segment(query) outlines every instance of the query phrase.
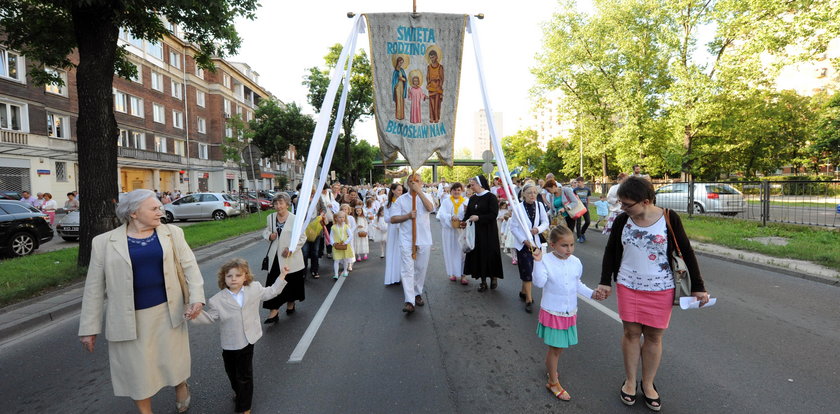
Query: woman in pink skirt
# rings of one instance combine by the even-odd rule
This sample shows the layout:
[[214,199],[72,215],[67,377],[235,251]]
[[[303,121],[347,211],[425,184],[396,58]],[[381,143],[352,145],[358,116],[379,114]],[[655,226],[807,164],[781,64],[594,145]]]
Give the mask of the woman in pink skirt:
[[610,294],[612,281],[616,281],[617,302],[619,315],[623,322],[622,349],[626,374],[620,393],[622,403],[629,406],[635,404],[637,392],[637,373],[640,357],[642,364],[642,394],[648,408],[654,411],[660,411],[662,403],[654,383],[662,353],[662,338],[669,324],[673,302],[675,283],[668,259],[675,248],[674,239],[678,244],[690,273],[693,295],[700,300],[701,306],[708,302],[709,296],[705,289],[693,250],[677,214],[669,210],[671,229],[667,228],[663,209],[655,206],[655,192],[649,180],[630,176],[617,191],[623,213],[616,218],[604,253],[601,280],[597,290],[606,297]]

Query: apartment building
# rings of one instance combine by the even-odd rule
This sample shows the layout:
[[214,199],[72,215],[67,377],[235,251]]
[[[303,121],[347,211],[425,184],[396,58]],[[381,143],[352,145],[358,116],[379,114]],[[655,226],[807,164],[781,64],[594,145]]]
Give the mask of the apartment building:
[[[249,182],[237,164],[225,161],[221,150],[225,137],[234,135],[225,121],[236,113],[246,121],[252,120],[259,101],[272,95],[259,84],[259,75],[245,63],[214,59],[216,71],[201,70],[195,63],[196,48],[182,39],[176,25],[169,25],[171,34],[155,42],[135,38],[127,31],[120,31],[119,45],[128,48],[130,61],[137,66],[137,75],[130,80],[115,76],[113,86],[114,110],[119,129],[118,188],[124,192],[140,188],[189,191],[227,191],[239,189],[239,180],[245,180],[244,187],[252,189],[273,188],[280,165],[266,160],[258,178]],[[64,194],[78,188],[75,123],[78,116],[78,103],[74,70],[56,71],[66,80],[66,86],[35,86],[26,75],[26,57],[0,45],[0,190],[50,192],[62,203]]]

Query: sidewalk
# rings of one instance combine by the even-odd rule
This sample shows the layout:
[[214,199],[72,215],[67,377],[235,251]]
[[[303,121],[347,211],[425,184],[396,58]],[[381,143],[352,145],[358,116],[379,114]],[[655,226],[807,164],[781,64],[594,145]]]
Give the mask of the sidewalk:
[[[71,286],[0,309],[0,344],[23,332],[33,330],[50,322],[74,315],[80,309],[84,287],[84,280]],[[226,251],[238,249],[261,239],[261,230],[233,238],[221,241],[194,249],[194,253],[199,264],[219,256]]]

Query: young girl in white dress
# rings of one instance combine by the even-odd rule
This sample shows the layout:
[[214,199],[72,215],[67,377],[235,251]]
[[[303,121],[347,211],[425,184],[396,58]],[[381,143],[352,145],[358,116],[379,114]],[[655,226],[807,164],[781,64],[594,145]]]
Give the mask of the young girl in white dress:
[[[351,264],[354,257],[353,246],[354,232],[347,220],[347,216],[344,211],[340,211],[334,215],[334,223],[330,231],[330,238],[333,246],[334,274],[333,279],[338,279],[339,276],[347,277],[349,273]],[[346,245],[346,249],[339,249],[335,247],[340,243]],[[344,264],[344,271],[339,274],[340,266]]]
[[384,219],[388,225],[388,230],[386,248],[386,263],[384,279],[384,285],[400,284],[401,280],[401,260],[399,224],[390,222],[392,216],[400,215],[400,208],[395,202],[404,192],[403,184],[395,183],[390,186],[388,203],[386,205],[384,213]]
[[356,227],[354,237],[354,252],[357,261],[365,261],[368,259],[369,247],[369,222],[365,214],[364,209],[361,205],[356,205],[354,212],[354,218],[356,223]]
[[534,260],[533,285],[543,289],[537,330],[537,334],[548,347],[545,363],[548,377],[547,389],[560,400],[569,401],[572,396],[559,384],[558,363],[564,348],[568,348],[578,343],[577,323],[577,294],[599,300],[604,299],[581,281],[583,268],[579,259],[573,255],[575,244],[574,234],[566,226],[556,226],[550,231],[549,238],[551,253],[543,257],[542,249],[536,248],[533,253]]
[[380,207],[377,212],[371,224],[371,235],[372,241],[379,244],[380,248],[380,257],[381,259],[385,257],[385,251],[387,239],[388,225],[385,220],[384,215],[385,207]]
[[[343,203],[340,207],[340,210],[345,213],[346,221],[350,228],[351,234],[355,237],[356,231],[356,221],[355,221],[353,208],[347,203]],[[346,269],[349,273],[353,271],[353,264],[357,260],[353,254],[350,258],[349,264]]]

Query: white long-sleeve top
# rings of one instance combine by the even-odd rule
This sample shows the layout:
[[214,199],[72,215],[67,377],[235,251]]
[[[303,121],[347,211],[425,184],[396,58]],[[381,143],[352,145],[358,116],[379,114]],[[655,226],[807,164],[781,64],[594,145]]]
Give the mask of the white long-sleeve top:
[[564,260],[557,257],[553,253],[544,255],[541,261],[534,261],[533,284],[543,290],[540,307],[551,312],[572,315],[577,313],[577,293],[590,298],[594,291],[588,287],[581,281],[582,271],[582,264],[577,257],[572,256]]
[[[515,205],[519,208],[514,208],[510,222],[511,235],[513,235],[516,249],[521,250],[526,240],[531,240],[533,245],[534,238],[530,233],[525,233],[521,226],[517,217],[520,216],[530,225],[532,224],[525,211],[524,202]],[[531,228],[536,227],[540,234],[549,228],[550,222],[546,211],[542,203],[535,201],[537,210],[534,224]]]

